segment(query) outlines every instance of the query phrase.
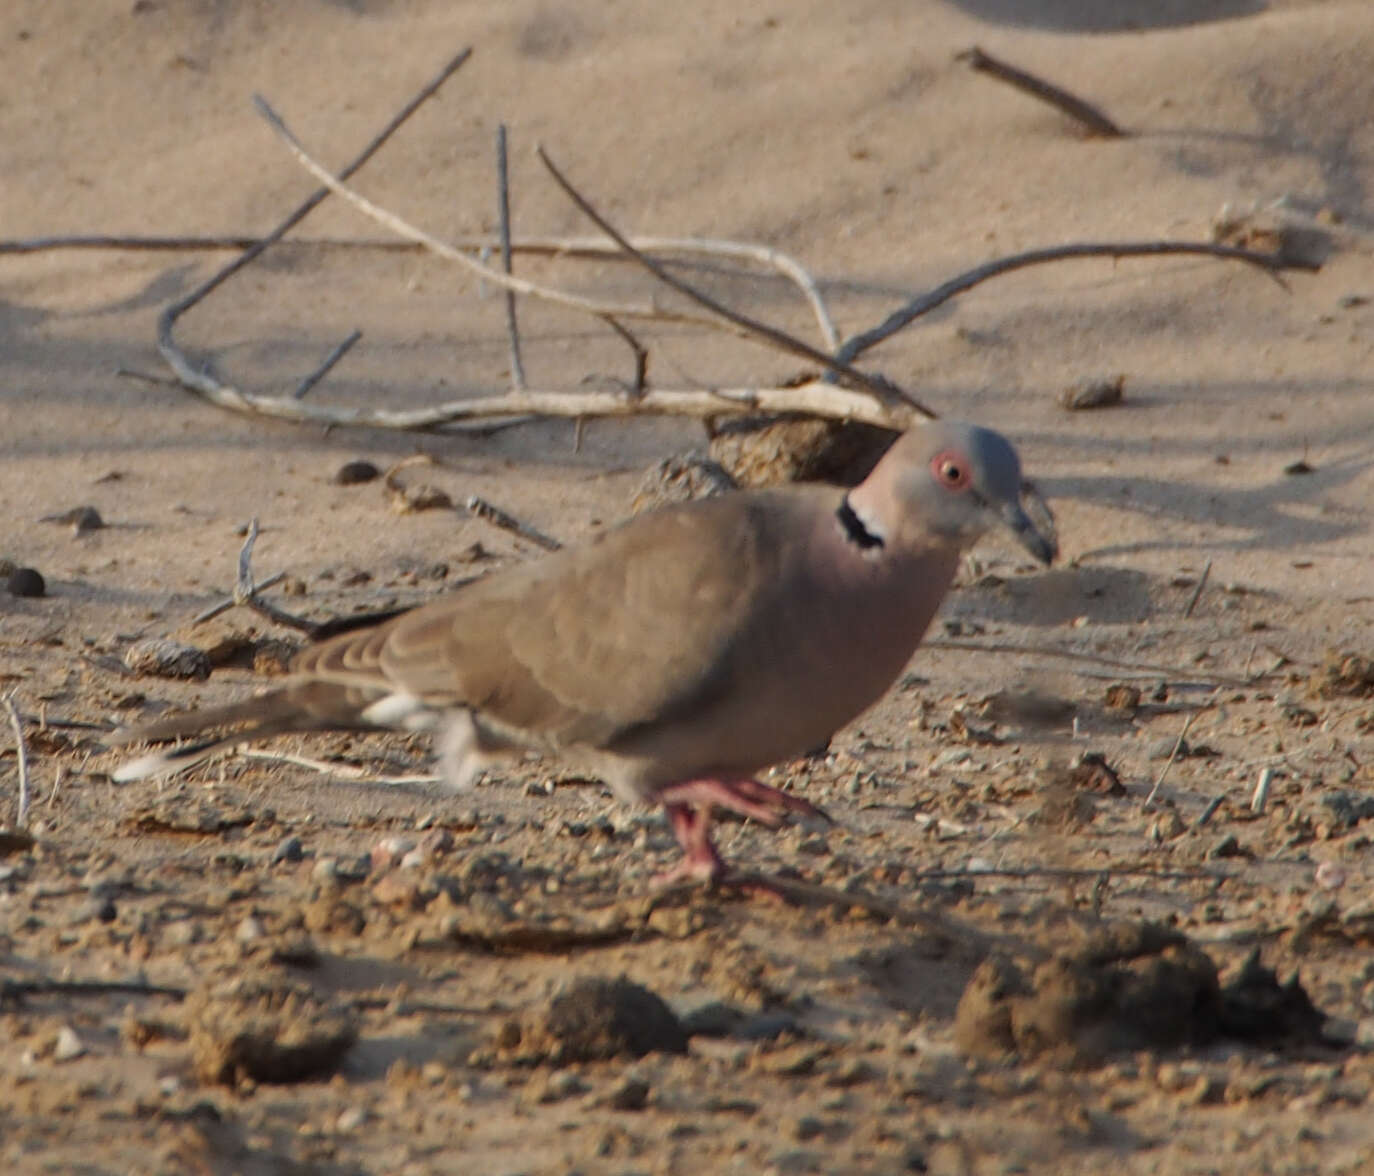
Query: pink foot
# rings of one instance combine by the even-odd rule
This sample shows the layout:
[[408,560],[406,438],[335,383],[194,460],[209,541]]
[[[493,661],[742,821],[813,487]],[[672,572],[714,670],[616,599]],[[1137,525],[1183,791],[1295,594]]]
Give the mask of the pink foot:
[[821,819],[831,824],[831,819],[818,807],[802,798],[750,778],[731,779],[700,779],[670,785],[659,791],[658,798],[666,805],[717,806],[758,821],[770,827],[778,827],[785,813],[790,812]]
[[659,792],[675,835],[683,851],[683,860],[673,869],[655,877],[654,885],[663,887],[686,881],[711,885],[731,885],[752,893],[761,893],[777,898],[786,896],[782,891],[765,880],[752,877],[734,877],[710,838],[711,809],[718,806],[776,828],[788,811],[830,821],[824,812],[810,802],[750,778],[732,779],[700,779],[670,785]]

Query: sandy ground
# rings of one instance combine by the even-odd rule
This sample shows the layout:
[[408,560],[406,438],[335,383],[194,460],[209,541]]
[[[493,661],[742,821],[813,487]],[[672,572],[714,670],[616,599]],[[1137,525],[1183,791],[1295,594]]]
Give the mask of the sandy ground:
[[[756,240],[803,259],[847,332],[875,322],[909,296],[1002,253],[1073,241],[1207,238],[1221,209],[1263,208],[1324,235],[1326,264],[1276,281],[1245,266],[1198,258],[1071,262],[1031,268],[979,287],[879,347],[868,359],[938,409],[1007,431],[1057,512],[1066,561],[1036,574],[995,542],[980,550],[905,684],[820,759],[782,769],[841,822],[831,833],[725,828],[727,853],[814,889],[794,906],[715,895],[645,903],[649,876],[673,857],[662,821],[533,765],[454,801],[414,788],[332,779],[297,765],[237,758],[171,785],[116,787],[100,734],[107,725],[248,692],[262,678],[240,664],[196,684],[126,676],[118,664],[135,639],[176,634],[230,586],[244,523],[259,517],[258,573],[287,571],[298,594],[272,599],[314,618],[413,601],[533,547],[450,510],[395,514],[379,484],[336,486],[342,462],[429,453],[442,464],[416,473],[459,500],[478,492],[564,540],[620,517],[651,461],[704,443],[696,424],[646,421],[539,424],[484,438],[318,429],[229,415],[180,391],[117,378],[121,366],[156,372],[155,317],[225,258],[201,251],[48,250],[0,257],[0,556],[43,572],[46,597],[0,596],[0,685],[30,717],[31,835],[0,860],[1,1150],[14,1172],[1357,1172],[1374,1170],[1370,813],[1373,703],[1320,671],[1328,651],[1374,652],[1374,385],[1373,24],[1365,0],[976,0],[748,5],[478,3],[10,0],[0,17],[0,235],[264,233],[312,187],[248,104],[262,92],[327,161],[345,161],[454,51],[471,44],[474,58],[359,177],[367,194],[444,237],[493,230],[493,131],[509,125],[516,234],[588,232],[531,155],[540,141],[619,224],[636,232]],[[311,400],[410,408],[506,384],[501,302],[451,267],[410,253],[286,247],[226,285],[178,327],[194,358],[245,388],[283,394],[354,326],[365,338]],[[1183,930],[1226,971],[1249,952],[1302,984],[1345,1043],[1144,1047],[1084,1064],[969,1057],[953,1032],[958,995],[992,947],[1032,961],[1110,922],[1143,917]],[[491,1044],[573,978],[624,974],[683,1014],[725,1001],[746,1019],[678,1056],[517,1064]],[[358,1035],[332,1079],[216,1083],[205,1067],[207,1009],[233,978],[328,1001]],[[530,307],[523,321],[531,383],[565,389],[627,371],[624,347],[588,319]],[[673,386],[777,382],[797,364],[727,337],[675,328],[652,332],[652,378]],[[1095,100],[1134,135],[1085,140],[1060,115],[952,60],[976,43]],[[390,777],[427,770],[420,742],[319,738],[280,749]],[[718,269],[700,280],[753,313],[805,334],[807,315],[786,283]],[[624,268],[520,262],[522,272],[621,297],[651,290]],[[1086,750],[1105,754],[1127,794],[1083,792],[1055,769]],[[1122,376],[1124,406],[1070,414],[1057,401],[1071,384]],[[307,236],[376,236],[377,228],[331,201],[303,229]],[[1193,753],[1171,763],[1155,807],[1142,804],[1187,719]],[[84,504],[109,525],[83,535],[44,518]],[[388,837],[421,843],[430,853],[406,870],[382,860]],[[1111,711],[1104,692],[1122,681],[1144,691],[1138,708]],[[1249,793],[1263,768],[1275,769],[1268,807],[1253,815]],[[10,824],[17,762],[6,742],[0,769]],[[162,986],[170,992],[81,990],[80,981]],[[931,877],[975,868],[1069,873]],[[216,630],[268,632],[240,611]]]

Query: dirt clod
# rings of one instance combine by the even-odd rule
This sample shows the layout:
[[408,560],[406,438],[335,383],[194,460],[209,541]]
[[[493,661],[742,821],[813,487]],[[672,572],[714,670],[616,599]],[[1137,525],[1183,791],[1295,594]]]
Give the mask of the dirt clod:
[[852,486],[863,479],[898,435],[892,431],[861,423],[779,416],[741,418],[724,423],[711,442],[710,454],[740,485],[748,487],[776,486],[795,481],[823,481]]
[[1374,658],[1359,653],[1332,649],[1327,652],[1320,667],[1312,674],[1309,684],[1311,693],[1320,698],[1356,697],[1363,698],[1374,696]]
[[580,979],[554,997],[547,1007],[523,1022],[508,1022],[497,1031],[496,1046],[502,1060],[531,1064],[545,1061],[557,1065],[622,1057],[640,1058],[652,1052],[681,1054],[687,1052],[688,1034],[672,1010],[654,993],[622,976],[616,979],[594,978]]
[[177,679],[206,680],[211,674],[211,661],[204,651],[198,647],[164,638],[149,638],[134,642],[127,649],[123,658],[125,667],[136,675]]
[[260,1083],[291,1083],[334,1071],[358,1036],[354,1014],[321,1000],[307,985],[250,977],[203,989],[189,996],[186,1010],[194,1069],[202,1081],[235,1086],[245,1078]]

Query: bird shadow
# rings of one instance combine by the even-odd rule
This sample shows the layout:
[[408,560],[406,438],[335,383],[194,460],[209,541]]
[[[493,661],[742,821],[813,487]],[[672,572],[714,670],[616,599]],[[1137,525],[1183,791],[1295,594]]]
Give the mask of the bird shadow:
[[1266,0],[1113,0],[1112,4],[1098,0],[945,0],[971,16],[988,23],[1069,33],[1110,33],[1171,28],[1230,20],[1257,14],[1267,7]]

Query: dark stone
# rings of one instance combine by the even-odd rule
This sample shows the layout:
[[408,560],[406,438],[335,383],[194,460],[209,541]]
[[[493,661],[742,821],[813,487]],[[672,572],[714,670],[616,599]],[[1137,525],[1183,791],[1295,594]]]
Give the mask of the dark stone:
[[6,588],[10,595],[17,597],[43,597],[46,593],[46,586],[44,578],[37,570],[30,567],[16,567],[7,577]]
[[373,463],[363,460],[354,460],[346,463],[337,470],[334,477],[334,482],[339,485],[344,486],[363,484],[373,481],[380,476],[380,471]]

